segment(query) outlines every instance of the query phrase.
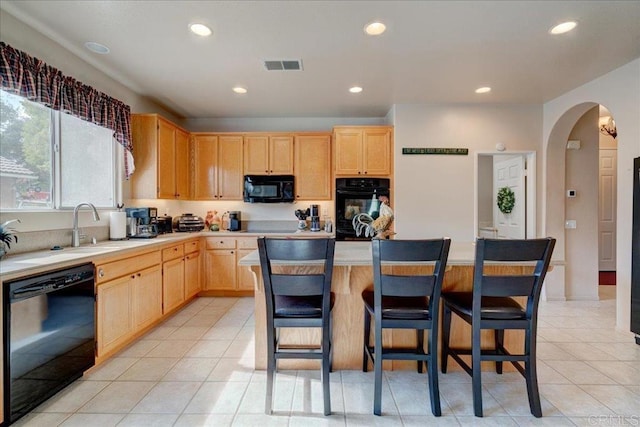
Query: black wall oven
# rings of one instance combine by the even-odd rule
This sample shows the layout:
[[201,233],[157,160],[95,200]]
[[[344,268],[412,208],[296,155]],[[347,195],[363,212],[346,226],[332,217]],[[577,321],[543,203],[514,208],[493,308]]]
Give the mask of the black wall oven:
[[382,195],[390,197],[390,180],[383,178],[340,178],[336,180],[335,216],[336,220],[336,240],[340,241],[367,240],[371,240],[371,237],[357,236],[352,223],[353,217],[360,213],[367,213],[370,211],[372,199],[376,199]]
[[89,263],[25,278],[3,284],[4,348],[4,376],[3,393],[5,414],[4,419],[7,425],[14,422],[82,375],[89,368],[95,364],[95,300],[94,265]]

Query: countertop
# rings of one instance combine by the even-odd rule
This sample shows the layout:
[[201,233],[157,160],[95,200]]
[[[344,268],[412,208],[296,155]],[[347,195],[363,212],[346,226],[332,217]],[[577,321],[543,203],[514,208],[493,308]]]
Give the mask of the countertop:
[[175,232],[148,239],[133,239],[114,241],[105,241],[94,244],[86,244],[79,247],[65,247],[61,250],[43,250],[12,255],[8,254],[0,260],[0,280],[5,281],[20,277],[66,267],[86,262],[99,262],[115,255],[120,255],[146,248],[152,249],[156,247],[200,237],[256,237],[261,236],[308,237],[333,237],[333,233],[302,231],[297,231],[288,233],[264,232],[249,232],[241,231],[237,232],[223,231],[215,232],[204,231],[200,232],[182,233]]

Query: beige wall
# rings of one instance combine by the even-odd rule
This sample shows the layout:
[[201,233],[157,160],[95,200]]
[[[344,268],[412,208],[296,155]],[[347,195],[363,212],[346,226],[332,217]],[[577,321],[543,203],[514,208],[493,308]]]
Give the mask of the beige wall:
[[566,150],[566,189],[576,190],[576,198],[565,198],[566,219],[576,220],[577,229],[566,229],[566,298],[574,300],[579,299],[598,300],[598,166],[599,138],[598,123],[599,107],[595,106],[580,118],[570,133],[569,140],[579,140],[581,145],[579,150]]
[[[632,159],[640,155],[640,58],[629,63],[544,104],[543,109],[543,148],[544,176],[543,199],[545,214],[542,218],[545,231],[550,235],[554,235],[559,239],[554,254],[554,259],[565,259],[564,236],[564,161],[558,157],[558,150],[564,146],[571,130],[580,117],[590,109],[598,104],[604,105],[615,119],[618,131],[617,220],[617,261],[616,265],[617,277],[617,315],[616,324],[620,330],[629,331],[630,316],[631,262],[632,208]],[[597,252],[597,244],[592,250]]]
[[[498,105],[424,104],[420,105],[395,105],[390,118],[395,128],[394,180],[396,229],[398,238],[416,238],[441,236],[445,235],[459,241],[473,241],[476,235],[474,228],[474,189],[476,182],[474,167],[475,152],[495,151],[497,142],[504,143],[507,148],[506,155],[510,151],[535,151],[540,149],[542,110],[540,105]],[[452,155],[401,155],[402,147],[469,148],[468,156]]]

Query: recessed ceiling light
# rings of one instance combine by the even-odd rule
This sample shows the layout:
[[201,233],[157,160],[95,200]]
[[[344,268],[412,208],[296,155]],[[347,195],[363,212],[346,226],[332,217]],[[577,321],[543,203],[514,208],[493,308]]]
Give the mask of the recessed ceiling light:
[[385,32],[386,28],[386,26],[381,22],[376,22],[378,21],[367,24],[364,29],[365,33],[369,35],[374,36],[380,35]]
[[207,26],[203,24],[199,23],[194,23],[189,25],[189,29],[196,35],[204,37],[209,36],[212,34],[212,30]]
[[85,42],[85,47],[89,50],[95,53],[102,54],[107,54],[111,51],[108,47],[96,42]]
[[358,86],[354,86],[349,89],[349,92],[354,93],[359,93],[363,91],[363,88]]
[[487,93],[491,91],[491,88],[489,87],[480,87],[475,90],[475,93],[480,94],[482,94]]
[[245,94],[247,93],[247,89],[243,87],[239,86],[237,86],[232,89],[235,93],[240,94]]
[[568,32],[572,30],[577,26],[577,22],[573,21],[568,21],[559,24],[553,27],[549,30],[549,33],[554,35],[563,34]]

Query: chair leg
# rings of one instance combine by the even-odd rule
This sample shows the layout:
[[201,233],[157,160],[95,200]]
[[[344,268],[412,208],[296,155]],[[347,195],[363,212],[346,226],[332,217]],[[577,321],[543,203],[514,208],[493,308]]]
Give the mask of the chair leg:
[[[416,338],[417,336],[416,342],[417,340],[416,354],[420,354],[425,351],[424,350],[424,330],[418,329],[416,329]],[[423,370],[423,361],[419,360],[417,362],[417,372],[422,374]]]
[[363,344],[364,342],[363,349],[363,363],[362,368],[363,372],[368,372],[368,348],[370,341],[371,317],[369,312],[365,307],[364,312],[364,327]]
[[472,325],[472,382],[474,415],[478,417],[483,417],[482,400],[481,366],[481,331],[480,327],[476,325]]
[[441,408],[439,388],[437,362],[438,353],[437,350],[437,333],[433,327],[429,333],[428,346],[429,359],[427,363],[429,382],[429,386],[431,406],[433,415],[437,417],[441,416]]
[[536,346],[535,337],[535,332],[528,330],[525,333],[525,354],[529,355],[529,360],[525,362],[525,378],[527,387],[528,397],[531,413],[538,418],[542,417],[542,413],[537,378],[536,353],[535,346]]
[[330,380],[329,375],[331,362],[330,358],[331,350],[330,326],[328,324],[327,327],[323,328],[322,351],[322,366],[321,370],[324,404],[324,415],[327,416],[331,414],[330,385]]
[[450,336],[451,316],[452,315],[451,311],[445,303],[443,309],[443,314],[442,331],[443,335],[442,339],[441,360],[441,372],[446,374],[447,370],[447,365],[449,353],[449,340]]
[[382,369],[383,365],[382,352],[382,328],[376,323],[375,327],[374,352],[374,358],[373,362],[374,366],[374,415],[381,415],[381,404],[382,382]]
[[272,414],[272,404],[274,388],[274,377],[276,369],[275,346],[274,328],[268,327],[267,332],[267,386],[265,404],[265,412],[268,416]]
[[[497,352],[502,350],[501,349],[503,348],[504,340],[504,329],[499,329],[501,330],[494,330],[494,334],[495,334],[494,338],[495,342],[495,348]],[[496,373],[498,374],[502,374],[503,372],[503,362],[501,361],[496,361]]]

